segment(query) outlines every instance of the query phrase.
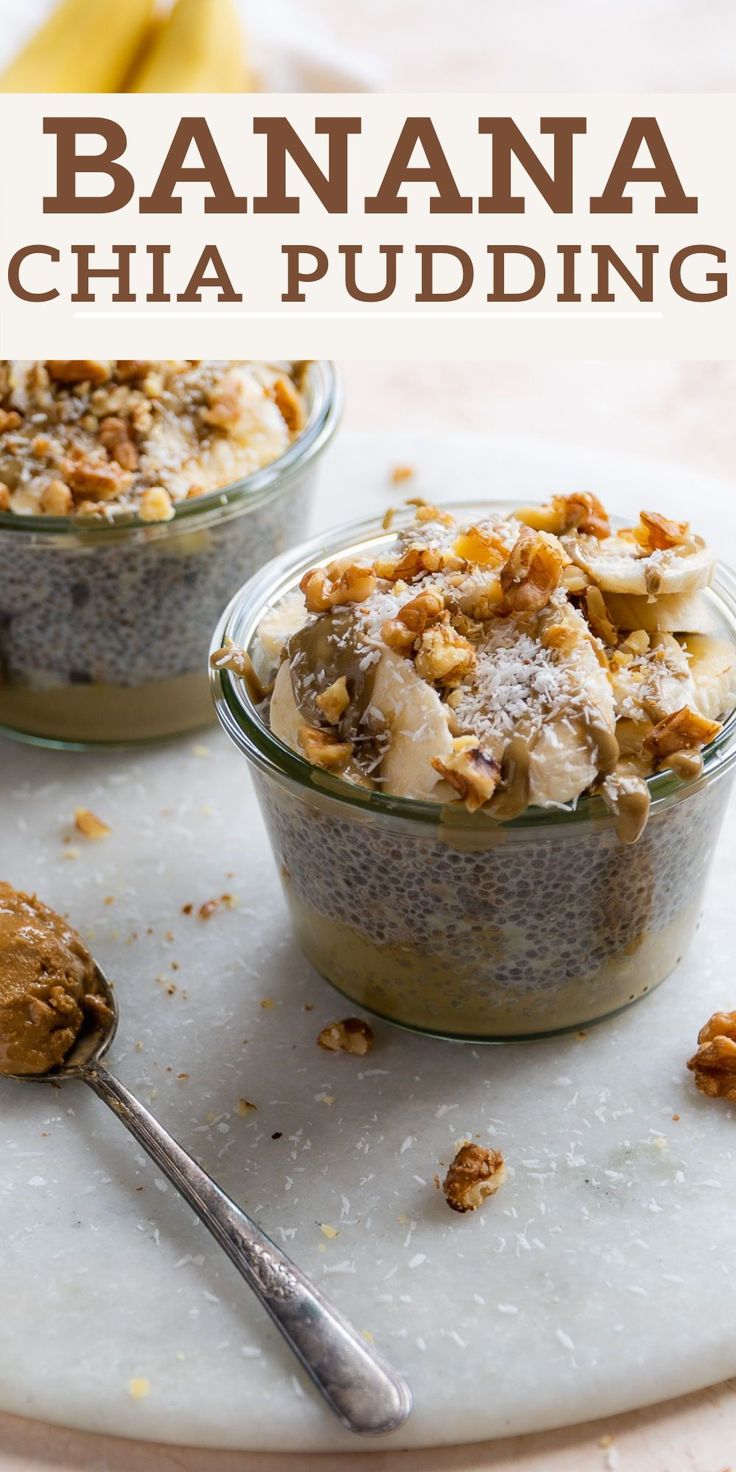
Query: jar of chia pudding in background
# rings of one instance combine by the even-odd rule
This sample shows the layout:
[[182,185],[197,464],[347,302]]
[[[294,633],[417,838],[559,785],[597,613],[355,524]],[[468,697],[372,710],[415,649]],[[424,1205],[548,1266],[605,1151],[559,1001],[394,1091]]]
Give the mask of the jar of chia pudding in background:
[[[162,739],[193,730],[213,720],[206,670],[209,633],[222,608],[242,579],[306,534],[318,462],[340,422],[340,383],[330,362],[303,365],[254,365],[283,373],[287,388],[299,391],[300,419],[290,427],[289,406],[285,404],[283,444],[270,459],[259,442],[257,468],[238,480],[227,473],[230,453],[221,455],[226,483],[201,492],[194,486],[162,509],[166,519],[152,520],[161,507],[76,501],[71,514],[54,514],[55,487],[40,515],[0,508],[0,731],[43,744],[82,747]],[[110,415],[99,454],[126,459],[111,438],[110,426],[121,422]],[[212,437],[216,451],[229,450],[227,435],[214,417]],[[45,425],[39,422],[39,466],[43,465]],[[152,499],[166,486],[165,463]],[[13,456],[5,453],[5,474],[13,475]],[[7,508],[7,484],[0,491]],[[0,432],[9,421],[3,410]]]
[[[604,1019],[645,995],[670,974],[691,942],[699,917],[704,885],[732,783],[736,758],[736,718],[732,714],[704,752],[701,774],[685,778],[663,770],[648,778],[650,817],[635,844],[620,841],[616,819],[599,796],[583,796],[573,808],[530,808],[510,821],[500,821],[455,801],[440,803],[395,796],[356,785],[309,762],[271,733],[257,689],[229,668],[211,668],[212,691],[220,724],[248,760],[299,944],[317,970],[355,1004],[404,1027],[453,1039],[494,1042],[523,1040],[562,1032]],[[237,592],[214,633],[212,655],[229,642],[258,656],[258,629],[265,614],[297,591],[306,571],[331,558],[372,562],[390,549],[404,513],[387,532],[371,521],[354,524],[275,560]],[[720,566],[711,586],[701,592],[720,637],[736,642],[736,578]],[[487,501],[446,508],[471,521],[490,509]],[[491,508],[509,512],[511,502]]]

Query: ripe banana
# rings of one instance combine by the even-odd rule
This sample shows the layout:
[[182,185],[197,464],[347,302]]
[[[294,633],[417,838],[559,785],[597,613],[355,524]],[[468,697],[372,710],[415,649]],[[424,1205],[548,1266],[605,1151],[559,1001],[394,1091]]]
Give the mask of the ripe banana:
[[155,0],[61,0],[45,23],[38,29],[0,77],[0,92],[112,92],[121,90],[147,36],[153,19]]
[[294,696],[288,660],[284,661],[279,669],[270,700],[270,725],[272,733],[282,742],[296,752],[302,754],[299,739],[299,729],[303,722],[303,718],[299,712]]
[[592,536],[573,535],[562,539],[568,553],[572,559],[603,592],[639,596],[680,594],[693,591],[708,585],[713,567],[713,555],[701,539],[693,536],[685,545],[646,554],[638,543],[617,535],[600,540]]
[[202,92],[223,93],[252,90],[253,83],[246,64],[242,32],[235,0],[176,0],[171,13],[162,25],[130,83],[129,90],[133,92],[176,93]]
[[304,598],[300,593],[291,593],[265,614],[258,626],[256,665],[259,675],[267,681],[274,668],[278,666],[282,649],[292,635],[304,626],[305,618]]
[[564,675],[570,698],[568,710],[559,716],[547,718],[534,742],[529,763],[529,802],[540,807],[572,802],[593,782],[599,771],[599,751],[591,736],[590,723],[579,713],[580,705],[595,713],[596,726],[614,736],[616,722],[612,687],[608,674],[600,662],[586,624],[579,612],[569,607],[562,614],[542,615],[542,626],[553,621],[558,625],[563,623],[578,636],[577,642],[557,651],[555,664]]
[[449,754],[454,749],[446,711],[435,689],[419,677],[411,661],[389,649],[384,649],[376,669],[371,705],[381,713],[390,730],[391,741],[380,767],[382,785],[388,793],[427,800],[436,797],[441,778],[432,766],[432,758]]
[[715,632],[717,624],[713,614],[705,598],[698,591],[688,593],[666,594],[653,600],[643,596],[609,593],[605,594],[605,602],[612,621],[617,628],[625,633],[641,629],[650,634],[660,631],[680,634],[688,632],[707,634]]
[[669,632],[652,635],[650,645],[629,664],[612,669],[611,675],[616,703],[621,716],[629,722],[656,722],[686,706],[696,707],[696,692],[687,651]]
[[736,646],[724,640],[697,634],[685,636],[683,643],[690,660],[690,672],[695,691],[695,706],[699,713],[711,720],[722,719],[731,712],[736,704]]

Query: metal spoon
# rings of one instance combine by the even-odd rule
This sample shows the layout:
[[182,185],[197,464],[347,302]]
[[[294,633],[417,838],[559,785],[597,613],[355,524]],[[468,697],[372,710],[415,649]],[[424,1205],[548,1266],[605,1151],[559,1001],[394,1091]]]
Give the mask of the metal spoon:
[[98,991],[110,1008],[110,1020],[96,1021],[81,1035],[62,1066],[42,1075],[10,1075],[22,1082],[56,1082],[72,1078],[87,1083],[112,1110],[188,1202],[248,1283],[333,1411],[347,1428],[357,1433],[378,1434],[398,1428],[411,1412],[411,1393],[400,1375],[380,1359],[336,1309],[332,1308],[298,1268],[222,1190],[115,1076],[101,1064],[118,1027],[118,1009],[114,991],[97,965]]

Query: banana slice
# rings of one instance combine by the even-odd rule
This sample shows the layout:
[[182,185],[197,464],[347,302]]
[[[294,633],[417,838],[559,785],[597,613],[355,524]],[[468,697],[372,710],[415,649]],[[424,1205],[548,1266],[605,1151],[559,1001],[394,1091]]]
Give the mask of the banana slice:
[[641,629],[650,634],[657,632],[711,634],[717,630],[717,622],[705,598],[698,592],[689,592],[677,594],[666,594],[653,600],[647,597],[608,592],[605,596],[605,602],[612,621],[620,631],[627,632]]
[[711,720],[721,719],[729,715],[736,706],[736,646],[724,640],[693,633],[683,640],[684,648],[690,658],[690,671],[695,693],[695,707],[700,714]]
[[558,614],[542,616],[541,624],[563,623],[578,635],[578,642],[559,652],[555,664],[564,675],[569,693],[569,707],[556,717],[545,721],[534,742],[529,762],[529,802],[541,807],[571,803],[597,778],[606,753],[610,761],[617,755],[614,735],[616,722],[613,691],[608,673],[601,663],[584,620],[575,609],[567,607],[562,618]]
[[284,661],[279,669],[271,696],[269,711],[271,732],[280,740],[297,753],[302,754],[299,738],[299,729],[303,722],[294,697],[288,661]]
[[257,650],[257,661],[258,671],[262,676],[278,665],[283,647],[292,635],[302,628],[305,622],[305,610],[303,596],[299,593],[291,593],[263,616],[258,627]]
[[411,661],[386,648],[377,664],[370,706],[379,712],[389,729],[391,740],[379,770],[382,788],[388,793],[425,800],[435,798],[442,779],[431,765],[432,758],[449,754],[454,748],[448,724],[447,712],[434,688],[423,681],[417,674]]
[[645,596],[691,592],[708,585],[712,571],[713,555],[701,539],[693,535],[681,545],[647,554],[637,542],[618,535],[599,540],[592,536],[577,535],[561,538],[566,550],[573,561],[585,571],[586,575],[606,593]]
[[618,714],[627,721],[647,723],[656,722],[688,705],[695,705],[696,693],[687,652],[672,634],[660,633],[652,636],[649,647],[634,658],[630,664],[612,668],[611,677]]

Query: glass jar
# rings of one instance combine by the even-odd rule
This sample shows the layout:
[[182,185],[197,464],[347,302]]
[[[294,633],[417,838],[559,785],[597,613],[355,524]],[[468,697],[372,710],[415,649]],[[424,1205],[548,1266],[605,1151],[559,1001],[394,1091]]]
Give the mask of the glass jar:
[[306,535],[318,461],[340,422],[340,385],[331,363],[310,364],[303,384],[308,416],[304,429],[280,458],[237,483],[177,504],[171,521],[145,524],[133,514],[108,523],[98,519],[0,514],[0,730],[44,744],[81,747],[161,739],[192,730],[213,720],[205,667],[210,631],[224,604],[246,576]]
[[[439,805],[366,790],[311,765],[272,735],[257,712],[242,681],[223,669],[210,674],[220,724],[249,761],[299,943],[314,967],[355,1004],[402,1026],[450,1038],[494,1042],[529,1039],[583,1027],[613,1014],[651,991],[671,973],[694,936],[704,885],[733,779],[736,756],[736,716],[732,716],[705,752],[702,776],[684,781],[668,770],[649,778],[652,811],[639,842],[625,846],[616,835],[615,822],[599,797],[581,799],[574,810],[530,809],[512,821],[496,821],[481,810],[471,815],[460,802]],[[370,522],[353,525],[276,560],[239,591],[214,634],[213,649],[228,639],[251,648],[263,612],[296,587],[307,568],[332,556],[373,558],[387,552],[395,536]],[[711,589],[703,591],[724,636],[736,642],[736,579],[720,568]],[[513,509],[512,503],[452,505],[460,519],[477,520],[481,511]]]

